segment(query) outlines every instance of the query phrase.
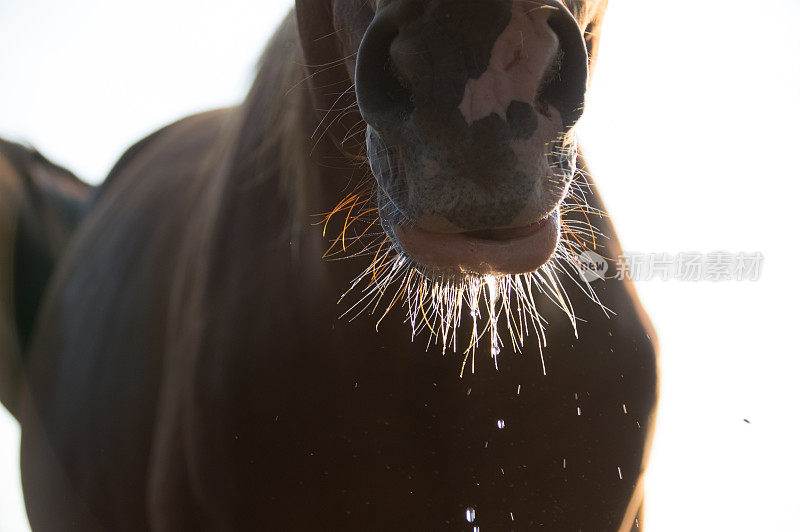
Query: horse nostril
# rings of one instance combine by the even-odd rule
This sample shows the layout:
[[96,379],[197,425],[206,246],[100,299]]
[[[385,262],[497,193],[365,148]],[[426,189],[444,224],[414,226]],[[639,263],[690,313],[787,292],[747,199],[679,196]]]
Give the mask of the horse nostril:
[[[357,100],[364,120],[383,134],[391,134],[413,114],[415,124],[440,140],[442,131],[460,132],[462,116],[468,125],[493,114],[508,120],[518,118],[508,111],[515,102],[522,102],[549,117],[551,108],[558,110],[565,131],[571,129],[582,115],[588,76],[588,62],[583,33],[569,10],[557,0],[537,0],[535,9],[530,9],[524,0],[516,0],[509,6],[499,2],[450,0],[438,0],[425,4],[409,1],[395,2],[379,12],[366,31],[358,51],[355,76]],[[532,120],[522,120],[535,129]]]
[[536,107],[544,109],[551,105],[561,112],[565,129],[572,128],[582,115],[588,79],[588,56],[583,35],[577,23],[570,13],[564,9],[558,9],[548,18],[547,23],[559,39],[559,50],[537,90]]
[[412,93],[408,84],[392,57],[391,51],[392,43],[400,32],[388,17],[376,18],[367,30],[358,51],[355,80],[357,101],[365,121],[375,127],[383,129],[405,119],[413,111]]

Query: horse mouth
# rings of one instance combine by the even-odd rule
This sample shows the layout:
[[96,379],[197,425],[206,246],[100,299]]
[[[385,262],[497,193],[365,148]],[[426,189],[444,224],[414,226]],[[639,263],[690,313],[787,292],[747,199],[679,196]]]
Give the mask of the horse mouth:
[[555,252],[560,236],[560,213],[557,209],[538,221],[521,227],[490,229],[457,233],[443,233],[428,231],[408,222],[394,225],[394,233],[403,250],[423,268],[433,270],[440,274],[464,274],[501,276],[533,272],[548,262]]

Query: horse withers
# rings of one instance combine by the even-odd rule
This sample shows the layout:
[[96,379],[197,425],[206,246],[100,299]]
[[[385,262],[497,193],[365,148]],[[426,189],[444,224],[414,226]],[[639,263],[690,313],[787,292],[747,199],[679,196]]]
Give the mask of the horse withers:
[[127,152],[87,203],[79,223],[61,222],[69,244],[51,255],[54,268],[14,380],[13,411],[22,425],[22,475],[28,515],[34,530],[342,529],[629,530],[642,526],[642,479],[653,428],[657,381],[655,335],[629,280],[615,275],[590,285],[579,279],[578,258],[587,249],[609,258],[621,255],[620,245],[574,140],[597,47],[606,1],[504,0],[299,0],[263,55],[254,85],[242,105],[189,117],[154,133]]

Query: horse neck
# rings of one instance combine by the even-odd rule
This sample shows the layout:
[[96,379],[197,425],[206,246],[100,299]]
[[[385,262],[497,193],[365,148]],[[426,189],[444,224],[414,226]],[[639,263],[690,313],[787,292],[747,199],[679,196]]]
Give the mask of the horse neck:
[[[305,268],[319,268],[313,276],[324,277],[342,291],[357,272],[359,261],[346,261],[346,267],[323,261],[322,257],[327,247],[322,237],[321,214],[334,208],[343,197],[348,186],[361,179],[368,170],[366,164],[357,165],[341,153],[333,139],[321,128],[308,81],[294,13],[290,13],[276,32],[263,54],[253,86],[236,114],[226,141],[227,146],[216,183],[217,192],[209,191],[207,197],[216,204],[212,243],[211,257],[230,257],[219,250],[226,240],[238,240],[240,245],[256,249],[269,247],[281,249],[288,244],[292,249],[288,260]],[[333,220],[329,226],[327,236],[337,235],[343,221]],[[274,255],[263,260],[277,260]]]

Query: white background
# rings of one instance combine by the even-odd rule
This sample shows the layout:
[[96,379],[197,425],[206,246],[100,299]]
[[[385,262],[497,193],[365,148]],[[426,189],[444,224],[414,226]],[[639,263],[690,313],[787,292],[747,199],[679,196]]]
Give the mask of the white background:
[[[584,149],[627,250],[640,252],[723,251],[761,251],[765,257],[762,280],[756,283],[691,283],[652,281],[639,283],[640,294],[658,329],[662,350],[662,396],[656,442],[648,478],[647,530],[651,532],[797,530],[800,522],[797,480],[800,470],[796,385],[800,369],[796,333],[800,263],[796,219],[800,173],[795,158],[800,120],[800,34],[794,29],[800,15],[799,0],[696,0],[681,2],[646,0],[611,0],[598,70],[586,116],[580,128]],[[188,113],[237,102],[248,88],[260,50],[290,3],[286,0],[168,1],[143,0],[127,4],[87,0],[0,0],[0,136],[32,143],[48,157],[97,183],[127,146],[155,128]],[[19,487],[18,426],[5,411],[0,410],[0,532],[27,530]]]

